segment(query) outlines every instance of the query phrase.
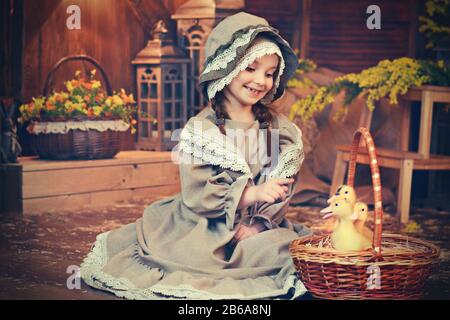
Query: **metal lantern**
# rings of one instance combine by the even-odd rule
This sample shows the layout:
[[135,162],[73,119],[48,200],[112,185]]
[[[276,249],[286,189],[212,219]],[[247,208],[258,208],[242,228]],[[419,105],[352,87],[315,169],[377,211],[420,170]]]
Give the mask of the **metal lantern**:
[[175,14],[171,16],[177,23],[178,46],[186,51],[191,61],[188,72],[188,116],[190,117],[198,113],[206,104],[206,103],[199,89],[199,78],[202,71],[205,59],[204,54],[204,47],[208,36],[213,28],[219,21],[227,16],[236,12],[245,7],[245,0],[225,0],[221,1],[207,0],[192,0],[187,2],[178,8]]
[[182,51],[175,46],[171,40],[167,39],[168,32],[163,21],[159,21],[153,31],[153,40],[148,41],[147,45],[136,57],[132,62],[136,67],[138,115],[138,140],[136,144],[137,149],[152,150],[169,150],[176,145],[176,141],[172,141],[171,137],[174,130],[182,128],[187,120],[187,66],[190,61]]

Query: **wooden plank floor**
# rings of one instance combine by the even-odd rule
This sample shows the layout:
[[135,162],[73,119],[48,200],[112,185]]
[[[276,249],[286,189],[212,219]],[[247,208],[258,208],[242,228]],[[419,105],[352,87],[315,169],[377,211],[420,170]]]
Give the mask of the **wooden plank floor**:
[[[114,295],[95,290],[82,283],[80,289],[69,290],[65,284],[70,274],[65,272],[70,265],[78,266],[89,250],[97,234],[134,221],[141,216],[144,208],[157,198],[143,202],[122,203],[106,208],[63,213],[51,213],[28,216],[0,217],[0,299],[116,299]],[[425,293],[425,299],[450,299],[450,212],[430,210],[417,210],[410,215],[416,223],[406,228],[400,226],[392,215],[385,214],[384,231],[408,233],[413,236],[432,241],[441,247],[442,252],[439,264],[427,282]],[[289,219],[303,223],[312,228],[314,232],[320,233],[330,228],[330,224],[322,220],[317,207],[291,207],[288,213]]]

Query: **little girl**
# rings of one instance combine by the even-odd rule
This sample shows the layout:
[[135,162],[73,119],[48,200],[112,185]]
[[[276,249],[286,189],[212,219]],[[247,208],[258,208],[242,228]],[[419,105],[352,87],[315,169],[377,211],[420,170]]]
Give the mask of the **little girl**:
[[284,116],[276,114],[266,105],[282,95],[287,80],[294,74],[297,67],[297,57],[288,44],[263,18],[241,12],[222,20],[212,31],[205,46],[206,60],[199,84],[210,105],[190,119],[181,133],[177,152],[180,172],[181,192],[172,197],[155,202],[146,208],[142,217],[133,223],[99,235],[92,250],[85,259],[81,267],[82,278],[89,286],[112,292],[118,296],[133,299],[163,299],[167,298],[218,299],[295,298],[305,293],[306,289],[298,279],[288,249],[290,242],[300,236],[309,234],[309,230],[300,225],[294,225],[284,218],[298,178],[298,172],[304,157],[300,130]]

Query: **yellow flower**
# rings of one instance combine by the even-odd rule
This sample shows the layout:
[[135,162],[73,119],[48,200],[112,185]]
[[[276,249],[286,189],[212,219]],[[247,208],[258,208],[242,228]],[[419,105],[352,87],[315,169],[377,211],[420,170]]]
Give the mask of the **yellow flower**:
[[94,106],[93,108],[93,112],[96,117],[99,117],[102,112],[103,108],[99,106]]
[[74,89],[71,81],[67,81],[65,84],[68,91],[71,93],[73,90]]
[[119,104],[119,106],[124,104],[123,100],[119,96],[115,95],[113,96],[112,97],[113,101],[112,102],[114,106],[118,106]]
[[92,83],[92,89],[99,89],[101,86],[101,82],[97,80],[93,80]]
[[[132,93],[128,96],[123,88],[118,95],[115,93],[111,96],[107,96],[103,89],[101,91],[101,82],[93,79],[96,73],[95,69],[90,72],[91,77],[88,81],[81,76],[81,71],[77,70],[74,79],[64,82],[67,90],[60,92],[54,92],[47,97],[41,97],[33,98],[33,101],[28,104],[24,104],[20,106],[21,115],[19,119],[22,123],[33,118],[39,119],[41,115],[41,110],[51,111],[51,115],[56,117],[61,116],[67,116],[68,120],[73,114],[82,114],[98,118],[105,117],[118,116],[128,123],[132,122],[132,114],[135,110],[128,105],[135,102]],[[90,100],[95,100],[95,106],[90,105]]]
[[[421,64],[416,60],[406,57],[391,61],[389,60],[383,60],[379,62],[377,66],[366,69],[357,74],[353,73],[342,76],[335,79],[334,83],[329,86],[319,88],[316,93],[298,101],[291,107],[290,118],[292,119],[296,116],[307,118],[322,110],[329,104],[333,102],[339,91],[349,89],[350,93],[350,98],[345,100],[347,104],[362,92],[366,100],[367,107],[373,111],[375,107],[375,102],[383,98],[388,97],[391,104],[398,104],[398,94],[403,95],[413,86],[419,86],[431,79],[427,76],[422,74],[421,69]],[[295,87],[302,87],[303,83],[296,81],[291,81],[289,84]],[[344,104],[342,112],[337,113],[343,115],[348,111]]]
[[67,100],[64,105],[65,108],[68,109],[73,108],[73,103],[69,100]]

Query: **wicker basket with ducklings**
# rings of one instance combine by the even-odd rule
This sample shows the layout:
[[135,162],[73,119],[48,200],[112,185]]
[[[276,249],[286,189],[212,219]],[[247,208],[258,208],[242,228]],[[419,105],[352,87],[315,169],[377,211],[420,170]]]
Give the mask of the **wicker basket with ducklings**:
[[[291,242],[289,249],[300,279],[315,298],[330,299],[416,299],[422,296],[424,283],[431,272],[432,265],[438,257],[440,252],[439,248],[430,242],[398,234],[382,234],[383,212],[380,176],[373,139],[366,128],[362,127],[355,132],[352,144],[346,185],[340,186],[333,197],[328,200],[329,206],[320,212],[325,213],[324,219],[333,216],[338,220],[331,234],[325,235],[314,235],[297,239]],[[366,203],[356,201],[357,197],[353,187],[356,168],[356,159],[361,138],[363,138],[369,155],[374,197],[374,231],[364,225],[369,212]]]

